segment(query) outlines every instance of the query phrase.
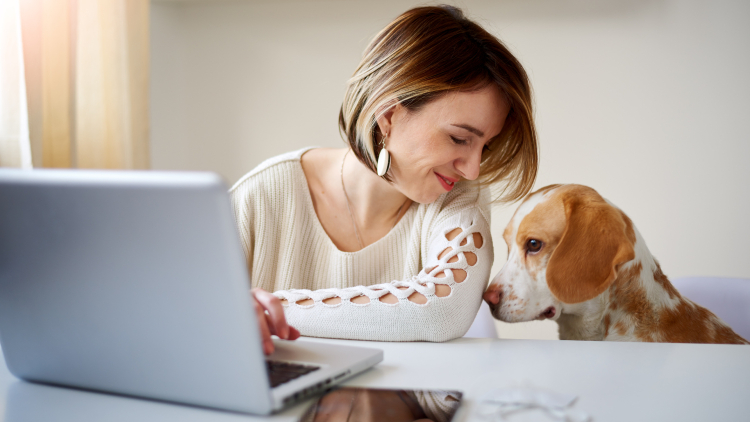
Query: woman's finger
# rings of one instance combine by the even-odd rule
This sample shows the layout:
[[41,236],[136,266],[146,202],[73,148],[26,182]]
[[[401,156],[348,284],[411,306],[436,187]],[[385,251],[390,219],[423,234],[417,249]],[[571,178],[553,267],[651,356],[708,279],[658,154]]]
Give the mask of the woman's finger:
[[285,318],[283,307],[279,299],[272,294],[258,288],[253,288],[252,292],[255,298],[268,313],[271,331],[279,337],[283,339],[289,339],[290,335],[290,328]]
[[300,337],[302,335],[301,334],[297,329],[290,325],[289,328],[289,337],[286,339],[290,340],[294,340]]
[[274,346],[272,341],[271,336],[270,330],[266,319],[266,315],[264,310],[257,300],[254,302],[254,306],[258,323],[261,333],[263,348],[263,350],[266,355],[270,355],[274,350]]
[[[301,336],[300,332],[297,329],[290,325],[288,325],[289,330],[289,334],[286,340],[295,340]],[[279,336],[275,331],[275,329],[270,319],[270,315],[267,313],[265,313],[266,320],[271,334]]]
[[278,335],[276,332],[275,328],[272,321],[271,322],[270,316],[268,313],[264,312],[265,320],[266,318],[266,323],[269,329],[271,335]]

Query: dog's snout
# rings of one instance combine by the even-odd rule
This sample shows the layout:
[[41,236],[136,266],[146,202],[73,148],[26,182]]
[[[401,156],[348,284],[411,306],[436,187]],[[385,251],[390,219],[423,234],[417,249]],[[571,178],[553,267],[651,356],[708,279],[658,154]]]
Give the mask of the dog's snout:
[[497,305],[500,301],[502,294],[501,289],[496,285],[490,285],[486,292],[484,293],[483,298],[488,304],[493,305]]

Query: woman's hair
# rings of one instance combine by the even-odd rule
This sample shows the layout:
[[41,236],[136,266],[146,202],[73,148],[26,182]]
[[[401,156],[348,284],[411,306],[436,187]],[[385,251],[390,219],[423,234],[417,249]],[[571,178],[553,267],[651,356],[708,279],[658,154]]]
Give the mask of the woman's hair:
[[339,127],[358,159],[375,172],[380,134],[376,120],[392,106],[399,103],[410,111],[415,111],[429,102],[451,91],[472,91],[490,84],[496,84],[511,107],[501,132],[490,144],[490,151],[483,153],[479,180],[486,185],[506,180],[498,199],[508,201],[520,199],[532,189],[538,170],[538,151],[536,133],[533,120],[531,87],[525,71],[519,62],[498,39],[464,16],[461,10],[452,6],[441,5],[434,7],[420,7],[409,10],[397,18],[378,34],[366,49],[362,60],[348,84],[339,117]]

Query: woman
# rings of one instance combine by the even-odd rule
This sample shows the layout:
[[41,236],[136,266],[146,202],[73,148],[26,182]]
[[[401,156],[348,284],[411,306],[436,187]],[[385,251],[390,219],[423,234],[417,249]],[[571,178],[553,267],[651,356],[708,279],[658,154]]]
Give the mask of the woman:
[[444,341],[464,335],[477,313],[494,258],[490,234],[489,185],[501,183],[502,200],[516,200],[529,191],[535,181],[538,160],[530,88],[524,68],[498,40],[451,6],[415,8],[404,13],[378,34],[365,51],[363,59],[348,84],[338,123],[349,146],[342,149],[305,149],[269,159],[245,176],[230,191],[254,289],[266,354],[273,350],[270,334],[292,340],[300,335],[383,341]]

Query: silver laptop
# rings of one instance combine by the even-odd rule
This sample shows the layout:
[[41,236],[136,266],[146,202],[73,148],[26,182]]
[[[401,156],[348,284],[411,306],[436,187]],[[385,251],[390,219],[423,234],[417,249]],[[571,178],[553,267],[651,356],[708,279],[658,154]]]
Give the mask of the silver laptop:
[[382,361],[382,350],[340,346],[301,340],[290,342],[277,340],[274,355],[264,357],[249,288],[248,274],[225,185],[216,174],[204,173],[0,169],[0,340],[8,368],[16,377],[34,381],[264,415],[344,380]]

